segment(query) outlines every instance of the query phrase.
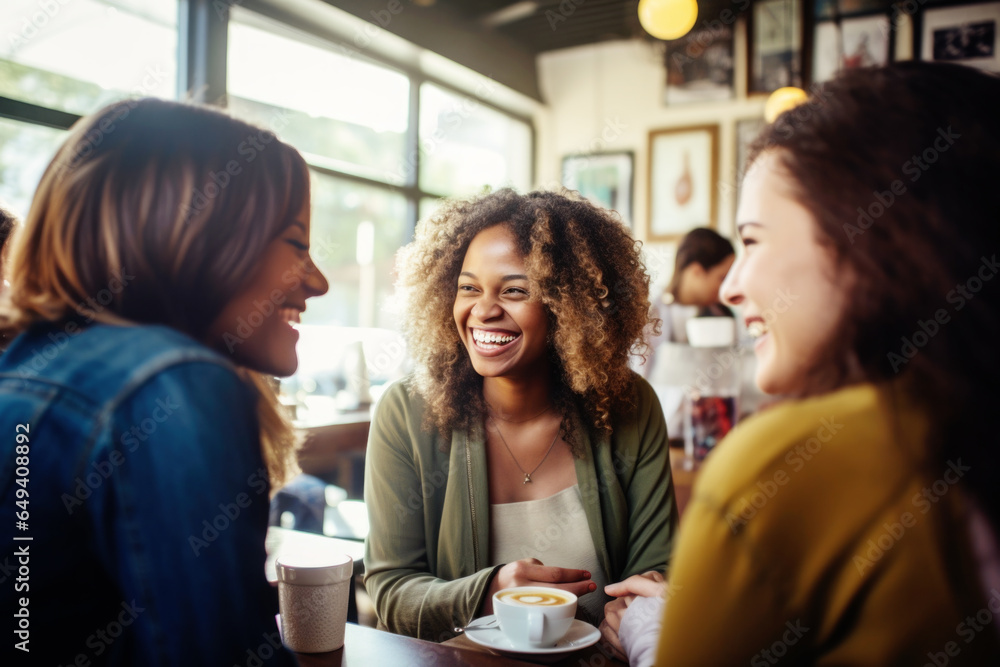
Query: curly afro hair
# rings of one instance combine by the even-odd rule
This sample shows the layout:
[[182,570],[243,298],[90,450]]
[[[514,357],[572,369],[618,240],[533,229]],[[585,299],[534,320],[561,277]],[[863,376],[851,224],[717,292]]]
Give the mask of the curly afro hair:
[[[539,191],[522,195],[508,188],[481,196],[445,202],[432,217],[418,225],[415,240],[400,251],[398,285],[405,302],[403,327],[416,367],[412,385],[428,404],[425,427],[447,434],[454,430],[468,430],[486,417],[486,406],[482,391],[483,378],[475,372],[452,315],[460,270],[472,239],[484,229],[503,224],[511,230],[525,259],[532,297],[543,302],[549,316],[549,352],[554,386],[553,404],[565,415],[575,408],[585,415],[584,424],[596,433],[611,433],[612,411],[628,402],[635,377],[629,366],[629,354],[644,354],[643,331],[650,321],[649,277],[639,255],[640,245],[615,215],[571,194]],[[575,453],[580,454],[571,420],[563,418],[562,434]]]

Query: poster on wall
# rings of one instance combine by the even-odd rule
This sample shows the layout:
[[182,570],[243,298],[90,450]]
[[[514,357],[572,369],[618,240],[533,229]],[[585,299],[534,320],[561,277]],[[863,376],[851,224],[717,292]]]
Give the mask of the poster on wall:
[[754,4],[750,16],[748,48],[748,93],[769,93],[781,87],[790,86],[803,87],[802,55],[803,29],[801,0],[760,0]]
[[646,238],[651,241],[672,241],[694,227],[716,227],[716,184],[718,180],[718,125],[706,125],[651,131],[649,137],[649,193],[650,203]]
[[920,37],[920,49],[915,49],[924,61],[941,61],[970,66],[993,72],[1000,72],[1000,46],[998,40],[1000,17],[1000,2],[926,9],[922,15],[922,30],[914,32]]
[[664,104],[671,105],[729,99],[733,97],[734,91],[733,81],[734,63],[733,30],[731,26],[721,25],[717,28],[692,31],[683,38],[666,42],[665,54],[666,84],[664,92]]
[[831,21],[820,22],[816,26],[814,34],[812,81],[818,83],[832,79],[839,70],[863,67],[882,66],[889,63],[891,49],[890,40],[891,30],[888,16],[884,14],[844,18],[839,23]]
[[562,159],[562,183],[565,188],[577,191],[584,197],[599,206],[616,211],[620,214],[625,224],[631,227],[632,213],[632,195],[634,154],[630,152],[617,152],[567,156]]

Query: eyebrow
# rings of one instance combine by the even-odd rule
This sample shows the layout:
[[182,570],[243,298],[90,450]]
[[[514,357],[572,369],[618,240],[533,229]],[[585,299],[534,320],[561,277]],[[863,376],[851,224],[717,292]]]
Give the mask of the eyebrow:
[[[501,280],[504,282],[514,280],[528,280],[528,276],[521,274],[510,274],[502,277]],[[466,276],[475,279],[479,279],[476,275],[471,272],[466,271],[462,271],[459,276]]]
[[762,223],[756,222],[745,222],[737,225],[737,231],[740,236],[744,235],[743,234],[744,228],[752,226],[759,227],[763,227]]

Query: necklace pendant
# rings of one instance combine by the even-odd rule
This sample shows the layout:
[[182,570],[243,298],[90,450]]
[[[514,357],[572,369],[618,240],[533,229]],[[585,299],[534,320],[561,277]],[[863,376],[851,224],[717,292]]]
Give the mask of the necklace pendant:
[[525,485],[531,482],[530,474],[526,473],[525,472],[525,477],[523,483]]

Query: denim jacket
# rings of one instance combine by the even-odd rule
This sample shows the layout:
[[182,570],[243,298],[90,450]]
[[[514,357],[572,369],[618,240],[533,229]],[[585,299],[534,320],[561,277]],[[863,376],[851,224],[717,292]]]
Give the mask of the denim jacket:
[[269,482],[261,454],[254,394],[224,357],[175,330],[159,326],[116,326],[70,322],[38,325],[16,338],[0,359],[0,536],[0,607],[5,627],[2,653],[15,658],[3,664],[94,665],[233,665],[294,664],[294,658],[281,647],[275,622],[277,596],[264,577]]

